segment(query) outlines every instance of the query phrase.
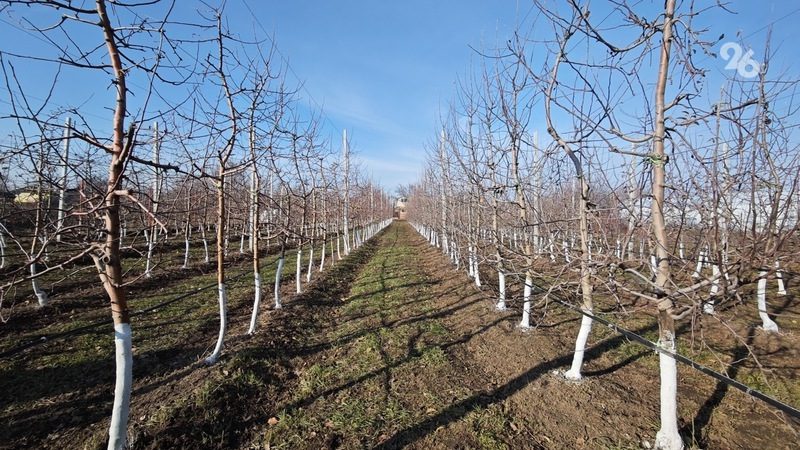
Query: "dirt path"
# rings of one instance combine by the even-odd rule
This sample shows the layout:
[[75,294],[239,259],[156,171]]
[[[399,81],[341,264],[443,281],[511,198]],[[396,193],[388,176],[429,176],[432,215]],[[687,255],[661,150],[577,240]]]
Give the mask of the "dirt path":
[[[658,363],[655,355],[602,328],[596,327],[586,355],[585,379],[579,383],[567,382],[553,371],[567,369],[579,318],[566,310],[552,309],[534,330],[524,334],[515,327],[518,318],[515,312],[498,313],[489,299],[472,287],[464,274],[453,270],[438,251],[430,247],[408,224],[396,223],[381,236],[374,254],[361,269],[343,303],[328,310],[304,345],[305,351],[291,361],[298,383],[270,412],[274,420],[259,427],[249,448],[588,448],[641,448],[645,441],[651,442],[658,428]],[[797,448],[797,429],[765,407],[737,392],[721,392],[714,382],[682,367],[679,405],[682,431],[687,441],[699,437],[707,448]]]

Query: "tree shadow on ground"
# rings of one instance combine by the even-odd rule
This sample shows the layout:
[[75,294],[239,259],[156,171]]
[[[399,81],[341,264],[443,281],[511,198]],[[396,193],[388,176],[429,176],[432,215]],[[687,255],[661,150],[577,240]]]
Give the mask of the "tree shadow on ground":
[[[490,391],[479,392],[465,399],[450,405],[441,412],[395,434],[375,448],[380,449],[393,449],[412,444],[433,432],[440,427],[446,426],[463,418],[470,412],[478,408],[486,408],[494,404],[505,400],[537,379],[571,362],[572,354],[570,353],[539,364],[533,367],[499,387]],[[585,356],[587,362],[620,345],[626,340],[623,336],[616,336],[602,341],[586,351]],[[652,330],[653,325],[636,331],[639,334]]]

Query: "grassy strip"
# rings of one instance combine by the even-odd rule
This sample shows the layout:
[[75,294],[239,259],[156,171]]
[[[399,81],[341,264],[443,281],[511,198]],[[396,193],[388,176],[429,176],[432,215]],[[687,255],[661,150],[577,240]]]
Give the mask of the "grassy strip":
[[[279,449],[335,447],[358,448],[378,445],[396,434],[438,413],[452,401],[466,398],[473,393],[453,376],[459,372],[447,349],[456,339],[444,322],[434,315],[441,292],[435,292],[434,281],[419,265],[421,248],[409,226],[395,224],[382,237],[379,249],[355,279],[349,294],[322,334],[317,334],[315,344],[325,349],[302,361],[297,386],[288,402],[281,407],[272,424],[262,427],[260,439],[252,444],[261,448]],[[488,448],[505,448],[498,435],[496,410],[470,411],[467,421],[473,434],[472,441]]]

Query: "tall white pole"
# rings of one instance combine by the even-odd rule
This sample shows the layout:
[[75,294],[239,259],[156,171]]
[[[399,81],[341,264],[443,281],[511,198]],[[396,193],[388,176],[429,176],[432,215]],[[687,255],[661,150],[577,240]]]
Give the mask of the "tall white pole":
[[68,165],[70,141],[71,122],[71,118],[68,117],[65,124],[63,144],[62,169],[59,198],[58,211],[58,220],[57,225],[58,233],[56,236],[56,241],[61,242],[62,235],[60,231],[64,223],[66,202],[65,201],[67,185]]
[[[156,165],[154,168],[154,176],[152,188],[152,214],[155,218],[158,210],[160,191],[160,172],[157,166],[159,164],[160,154],[160,145],[158,131],[158,122],[153,122],[153,134],[154,138],[152,152],[153,163]],[[148,238],[148,248],[146,260],[145,276],[149,278],[152,274],[152,256],[158,233],[158,228],[154,219],[151,219],[153,223]]]
[[441,129],[439,153],[440,163],[442,172],[441,177],[441,189],[440,193],[441,201],[441,226],[442,250],[444,254],[448,254],[449,249],[447,233],[447,219],[446,215],[447,205],[446,193],[447,183],[445,150],[445,131]]
[[533,135],[534,165],[535,169],[535,184],[533,196],[534,223],[533,228],[534,253],[537,255],[541,252],[542,244],[540,224],[542,216],[541,211],[541,192],[543,188],[542,180],[543,162],[542,153],[539,148],[538,132],[534,130]]
[[349,186],[349,152],[347,140],[347,134],[346,129],[343,132],[343,148],[344,170],[344,178],[345,186],[343,210],[344,244],[344,252],[346,256],[350,253],[349,232]]

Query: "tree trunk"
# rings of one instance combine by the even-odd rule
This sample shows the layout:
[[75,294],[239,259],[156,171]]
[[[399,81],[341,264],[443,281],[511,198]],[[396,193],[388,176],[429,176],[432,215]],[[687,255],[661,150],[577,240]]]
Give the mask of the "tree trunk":
[[[673,301],[665,297],[667,286],[671,278],[666,225],[664,215],[665,185],[665,166],[667,161],[665,153],[665,92],[668,77],[675,5],[675,0],[666,0],[658,76],[655,92],[655,124],[652,161],[652,182],[653,196],[651,210],[653,231],[656,244],[656,252],[658,268],[655,283],[659,292],[655,293],[658,300],[659,345],[669,353],[675,353],[675,329],[673,316]],[[660,393],[661,406],[660,410],[661,420],[661,427],[656,436],[655,448],[665,450],[678,450],[684,447],[678,430],[677,413],[677,371],[676,360],[670,355],[660,352],[659,357],[661,386]]]
[[227,295],[225,281],[225,261],[226,223],[225,180],[224,164],[221,160],[219,170],[217,192],[217,242],[216,242],[218,297],[220,317],[220,327],[216,344],[210,356],[206,358],[205,362],[210,365],[217,362],[221,353],[227,326]]

